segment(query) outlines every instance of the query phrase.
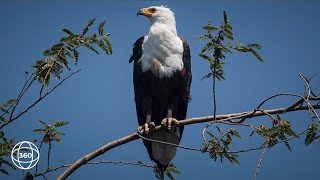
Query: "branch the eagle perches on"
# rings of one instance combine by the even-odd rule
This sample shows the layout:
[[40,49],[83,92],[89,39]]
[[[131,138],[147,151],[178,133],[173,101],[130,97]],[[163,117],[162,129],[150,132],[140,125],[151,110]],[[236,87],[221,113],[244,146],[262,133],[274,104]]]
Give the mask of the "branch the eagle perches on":
[[[311,119],[316,118],[320,123],[320,119],[315,109],[320,109],[320,97],[315,95],[312,91],[310,87],[309,82],[302,74],[299,74],[305,83],[305,95],[292,94],[288,93],[281,93],[270,97],[265,100],[260,104],[252,111],[244,112],[240,113],[228,114],[212,116],[208,116],[192,118],[178,121],[175,126],[183,126],[200,123],[210,122],[209,125],[213,123],[221,123],[242,124],[248,119],[261,116],[271,116],[274,114],[282,114],[287,112],[291,112],[304,110],[308,110]],[[141,135],[136,132],[128,135],[121,138],[108,143],[104,145],[92,152],[82,157],[76,161],[63,172],[57,179],[61,180],[65,179],[69,176],[81,166],[88,163],[93,159],[103,154],[112,149],[135,140],[141,138]],[[265,110],[260,109],[261,106],[269,100],[280,96],[288,96],[299,97],[298,101],[288,107],[275,109]],[[263,147],[252,149],[253,150],[261,149],[267,147],[265,144]],[[161,125],[156,127],[155,132],[161,128]],[[317,103],[313,105],[309,102],[314,102]],[[259,165],[258,167],[255,176],[258,172]],[[195,149],[189,148],[185,148],[188,149],[193,150]],[[166,142],[157,142],[160,143],[164,143]],[[234,121],[238,119],[240,121]],[[305,103],[307,105],[302,105]],[[208,126],[206,126],[205,131]],[[165,143],[169,145],[170,143]],[[182,146],[176,145],[178,147]],[[263,159],[261,158],[259,162]]]

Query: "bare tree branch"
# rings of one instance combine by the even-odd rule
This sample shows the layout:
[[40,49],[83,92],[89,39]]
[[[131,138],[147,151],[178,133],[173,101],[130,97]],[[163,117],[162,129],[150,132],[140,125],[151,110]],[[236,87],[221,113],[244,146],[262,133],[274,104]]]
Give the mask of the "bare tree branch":
[[[40,97],[33,103],[23,111],[18,114],[17,116],[13,117],[12,116],[13,113],[12,113],[9,121],[0,126],[0,130],[1,129],[12,122],[16,120],[22,115],[26,113],[37,104],[43,99],[50,94],[66,80],[70,78],[72,76],[82,70],[80,69],[72,73],[68,76],[63,79],[49,91],[47,93]],[[32,83],[35,79],[33,79],[30,84],[31,85]],[[25,93],[26,89],[25,91],[22,92]],[[23,95],[22,93],[21,97]]]
[[260,158],[254,175],[254,180],[256,180],[259,170],[260,166],[261,166],[264,155],[268,146],[268,144],[266,144],[263,149],[263,151]]

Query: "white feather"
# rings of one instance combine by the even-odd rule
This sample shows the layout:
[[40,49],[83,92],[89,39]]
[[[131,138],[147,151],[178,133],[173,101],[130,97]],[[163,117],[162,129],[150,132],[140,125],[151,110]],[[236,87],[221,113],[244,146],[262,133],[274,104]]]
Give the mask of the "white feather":
[[174,72],[183,68],[183,63],[182,59],[183,55],[183,44],[181,40],[177,35],[176,24],[174,14],[170,9],[162,6],[160,7],[153,7],[157,9],[153,15],[149,17],[150,23],[151,23],[150,28],[148,35],[144,39],[144,43],[142,44],[143,54],[140,60],[142,64],[142,71],[145,72],[151,70],[154,74],[160,78],[165,77],[171,77]]

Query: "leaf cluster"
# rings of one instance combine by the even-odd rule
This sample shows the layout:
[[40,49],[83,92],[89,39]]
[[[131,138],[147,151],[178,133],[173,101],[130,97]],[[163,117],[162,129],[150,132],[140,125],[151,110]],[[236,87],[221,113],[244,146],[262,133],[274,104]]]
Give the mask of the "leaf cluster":
[[14,146],[15,140],[16,139],[12,138],[9,140],[5,137],[5,133],[2,131],[0,131],[0,136],[1,140],[0,145],[0,172],[3,174],[9,175],[8,171],[5,169],[7,168],[3,166],[5,165],[15,170],[16,170],[16,168],[10,161],[4,160],[6,159],[10,159],[11,154],[11,150],[12,150]]
[[228,18],[226,11],[223,11],[224,20],[220,26],[216,26],[212,25],[210,21],[207,25],[201,28],[207,31],[207,34],[200,36],[195,37],[199,39],[204,39],[208,41],[201,51],[199,56],[210,63],[210,68],[211,72],[210,72],[202,78],[206,79],[213,76],[219,80],[225,79],[225,75],[223,70],[223,66],[225,63],[221,61],[226,58],[225,54],[233,54],[233,51],[244,52],[248,52],[254,55],[259,61],[263,61],[261,57],[256,50],[262,49],[260,45],[256,43],[248,44],[243,44],[238,41],[234,40],[233,29]]
[[284,120],[278,115],[277,114],[277,119],[274,119],[273,124],[271,128],[269,128],[264,125],[263,125],[259,127],[249,135],[252,136],[254,132],[255,132],[262,137],[266,139],[265,144],[266,145],[269,147],[271,147],[280,142],[284,142],[284,143],[290,152],[291,152],[291,147],[289,143],[288,139],[292,137],[296,138],[300,138],[300,136],[292,129],[290,121]]
[[216,161],[217,161],[218,157],[222,163],[223,158],[227,158],[231,163],[235,163],[239,164],[238,155],[228,152],[230,150],[229,146],[233,143],[233,137],[240,139],[241,137],[239,132],[232,128],[228,130],[229,131],[225,133],[220,127],[216,126],[216,128],[219,133],[221,137],[219,138],[209,131],[206,131],[209,136],[210,136],[211,140],[203,142],[203,146],[202,151],[205,152],[209,152],[210,158],[215,160]]
[[5,116],[3,115],[8,114],[9,114],[9,109],[16,101],[16,99],[9,99],[7,102],[3,103],[0,107],[0,115],[1,113],[0,120],[0,124],[2,123],[6,123],[9,121],[3,117]]
[[101,22],[98,28],[98,35],[94,33],[90,35],[87,35],[88,31],[95,22],[95,18],[90,20],[84,28],[82,32],[77,34],[68,29],[63,29],[67,36],[62,37],[59,42],[43,52],[44,58],[36,61],[36,63],[32,66],[35,70],[35,76],[39,82],[47,86],[49,85],[50,77],[52,76],[57,79],[60,79],[60,76],[64,68],[70,70],[69,63],[69,59],[73,59],[77,65],[80,54],[78,50],[79,47],[85,47],[94,53],[99,54],[98,50],[94,46],[94,45],[98,47],[102,50],[108,55],[112,54],[112,47],[108,37],[111,33],[103,34],[104,30],[105,20]]
[[62,136],[66,135],[65,134],[61,132],[56,130],[56,128],[64,126],[70,123],[68,122],[58,121],[54,121],[53,124],[47,124],[43,121],[39,120],[40,123],[42,124],[43,128],[39,128],[34,130],[34,132],[40,132],[44,133],[43,141],[44,143],[48,143],[53,141],[62,142],[61,136],[60,138],[59,135]]
[[313,122],[312,123],[308,128],[306,133],[305,144],[307,146],[311,144],[314,140],[320,139],[320,135],[317,135],[317,132],[319,132],[319,128],[317,123]]
[[170,163],[167,168],[165,172],[164,171],[164,174],[161,172],[161,170],[156,167],[155,166],[154,171],[155,177],[158,179],[162,179],[160,180],[164,179],[164,175],[165,174],[170,180],[175,180],[174,175],[173,177],[172,173],[179,174],[181,174],[181,171],[177,170],[175,165],[172,163]]

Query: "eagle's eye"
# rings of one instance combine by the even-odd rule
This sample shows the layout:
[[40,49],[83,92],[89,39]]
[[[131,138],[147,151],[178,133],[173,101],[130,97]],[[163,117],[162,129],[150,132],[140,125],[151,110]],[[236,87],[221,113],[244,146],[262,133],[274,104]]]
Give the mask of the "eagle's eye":
[[149,9],[150,13],[155,13],[156,12],[156,8],[151,8]]

